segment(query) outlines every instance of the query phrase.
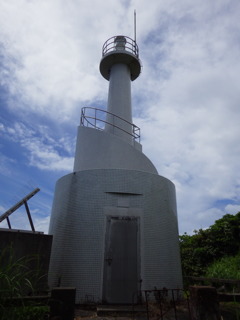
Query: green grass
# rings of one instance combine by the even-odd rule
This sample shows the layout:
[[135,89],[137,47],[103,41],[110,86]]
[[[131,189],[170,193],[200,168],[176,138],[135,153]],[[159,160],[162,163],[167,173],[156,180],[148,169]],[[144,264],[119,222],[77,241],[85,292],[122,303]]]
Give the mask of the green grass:
[[237,256],[224,257],[210,265],[207,269],[206,273],[206,277],[212,278],[227,279],[231,279],[240,280],[240,271],[239,267],[240,263],[240,254],[236,255]]
[[[0,257],[0,320],[12,320],[10,319],[18,320],[43,320],[48,310],[48,306],[29,305],[25,305],[24,296],[34,295],[41,277],[40,274],[40,270],[31,268],[34,261],[34,265],[38,265],[38,261],[39,257],[36,255],[22,257],[17,259],[12,246],[9,246],[2,251]],[[18,302],[12,298],[18,298]]]

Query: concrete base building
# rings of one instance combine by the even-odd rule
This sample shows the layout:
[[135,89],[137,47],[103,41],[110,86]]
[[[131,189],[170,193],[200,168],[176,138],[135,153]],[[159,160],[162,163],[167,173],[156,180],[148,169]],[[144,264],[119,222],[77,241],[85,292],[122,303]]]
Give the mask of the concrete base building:
[[113,304],[137,302],[141,290],[169,288],[181,288],[182,284],[175,188],[171,181],[159,175],[150,160],[143,154],[141,146],[139,128],[132,124],[131,93],[131,82],[139,76],[141,68],[136,41],[124,36],[117,36],[108,40],[103,47],[103,57],[100,64],[100,72],[109,82],[109,90],[107,111],[90,108],[83,108],[77,141],[74,168],[73,172],[59,179],[56,185],[51,217],[49,233],[53,235],[53,240],[49,274],[49,286],[59,286],[77,287],[76,303],[90,301]]

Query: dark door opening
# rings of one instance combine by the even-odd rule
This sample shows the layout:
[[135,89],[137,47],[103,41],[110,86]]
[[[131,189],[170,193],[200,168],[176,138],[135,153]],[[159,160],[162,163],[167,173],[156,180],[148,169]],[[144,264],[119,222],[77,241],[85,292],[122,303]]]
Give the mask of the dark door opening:
[[105,252],[104,277],[103,290],[103,300],[108,303],[123,303],[128,304],[133,302],[133,295],[137,296],[139,278],[138,253],[138,218],[134,217],[122,216],[124,217],[108,217],[106,233]]

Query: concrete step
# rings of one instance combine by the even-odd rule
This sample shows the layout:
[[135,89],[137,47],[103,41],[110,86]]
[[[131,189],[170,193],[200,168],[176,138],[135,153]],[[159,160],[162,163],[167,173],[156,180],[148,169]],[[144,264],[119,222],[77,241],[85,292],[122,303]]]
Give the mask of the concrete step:
[[101,305],[97,306],[97,315],[100,316],[129,316],[138,314],[142,314],[145,315],[146,313],[146,307],[142,305],[133,305],[135,306],[129,305]]

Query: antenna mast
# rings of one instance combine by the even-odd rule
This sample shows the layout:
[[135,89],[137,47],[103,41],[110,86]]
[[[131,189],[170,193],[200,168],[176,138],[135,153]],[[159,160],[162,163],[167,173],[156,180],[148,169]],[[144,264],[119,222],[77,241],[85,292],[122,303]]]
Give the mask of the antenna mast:
[[134,39],[136,45],[136,10],[134,10]]

